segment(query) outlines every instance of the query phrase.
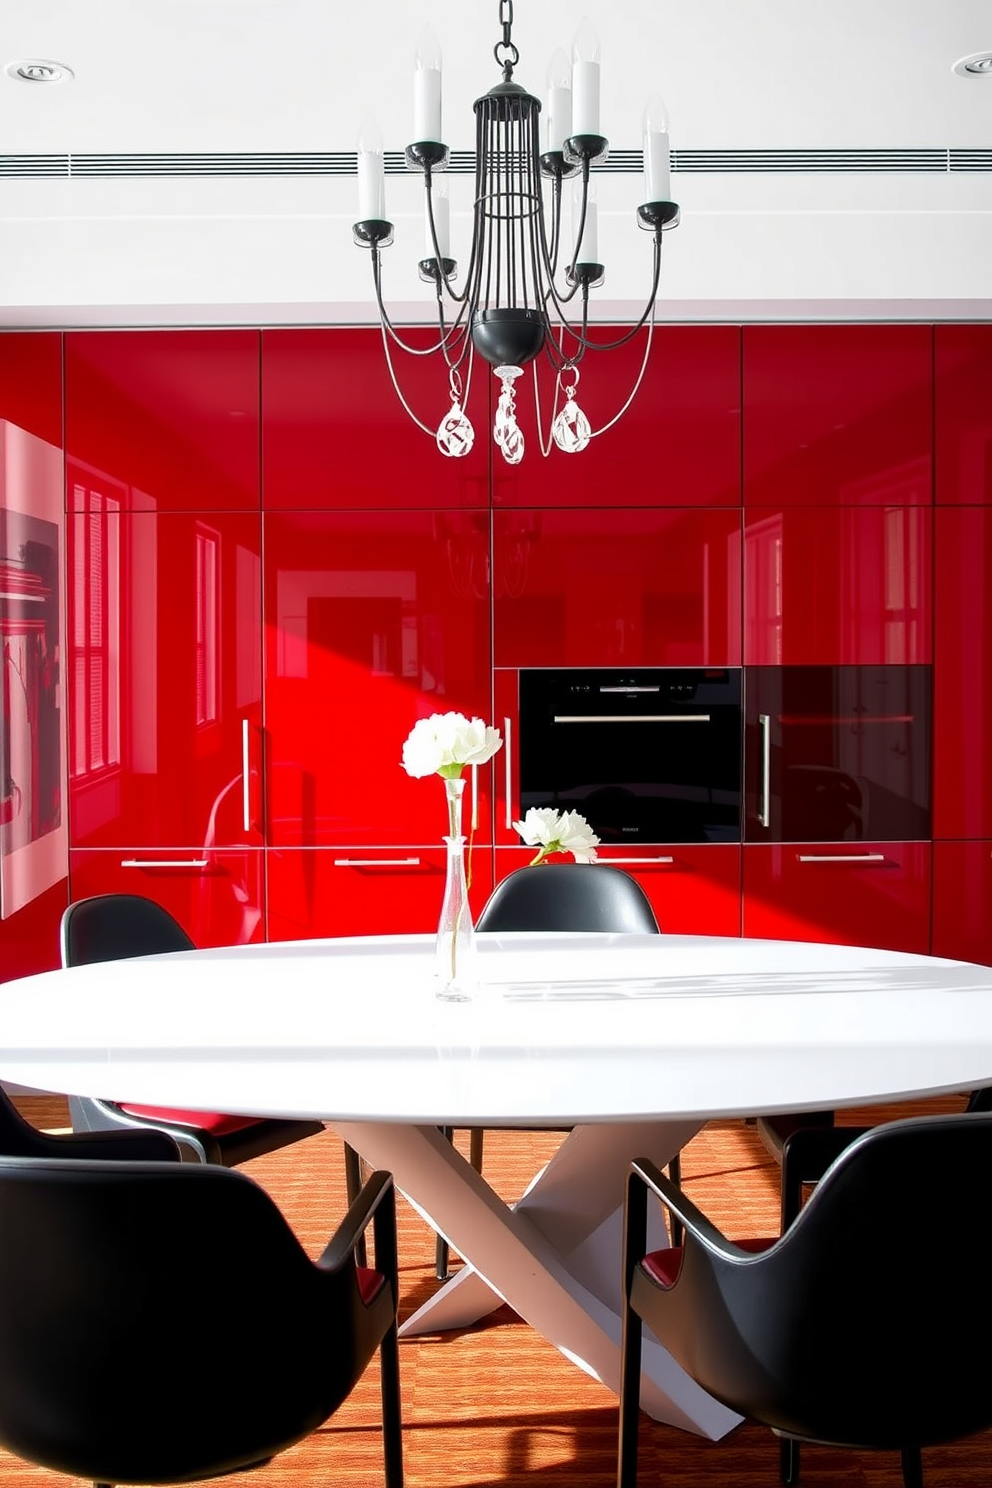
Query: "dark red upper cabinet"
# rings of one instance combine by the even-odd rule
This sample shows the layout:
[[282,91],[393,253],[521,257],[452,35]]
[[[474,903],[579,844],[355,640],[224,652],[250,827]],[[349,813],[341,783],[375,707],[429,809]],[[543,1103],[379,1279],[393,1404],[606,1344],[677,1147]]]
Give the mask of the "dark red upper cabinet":
[[[728,326],[656,327],[644,377],[627,410],[612,427],[594,436],[585,450],[569,455],[552,445],[547,459],[541,456],[541,436],[547,444],[555,394],[555,375],[542,357],[538,363],[542,435],[538,437],[532,370],[516,383],[517,416],[527,447],[520,465],[509,467],[497,450],[493,456],[493,501],[496,506],[740,506],[740,327]],[[575,399],[595,431],[609,423],[622,408],[636,384],[644,357],[645,333],[641,331],[630,344],[613,351],[589,351],[581,362]],[[626,327],[596,328],[590,334],[599,343],[622,336]]]
[[[259,333],[254,331],[175,331],[81,332],[66,335],[65,370],[66,449],[69,458],[94,482],[113,485],[123,509],[154,511],[259,510]],[[87,481],[68,481],[67,500],[70,511],[87,508]]]
[[934,835],[938,838],[992,838],[992,773],[988,767],[992,746],[992,691],[988,684],[992,659],[992,612],[989,605],[988,575],[992,572],[992,505],[971,507],[948,507],[935,512],[934,769]]
[[59,332],[8,332],[0,334],[0,418],[57,447],[62,446],[62,338]]
[[[489,369],[477,358],[465,406],[476,435],[470,452],[455,459],[438,450],[433,432],[452,405],[447,373],[439,355],[411,356],[391,344],[391,359],[404,398],[428,430],[420,429],[404,409],[391,382],[379,328],[267,330],[262,333],[263,505],[268,509],[486,508],[489,504]],[[437,333],[416,328],[402,331],[405,341],[430,346]]]
[[935,422],[936,500],[941,503],[992,504],[992,324],[935,327]]
[[829,325],[751,325],[743,331],[744,502],[751,505],[924,505],[932,502],[933,328],[915,325]]

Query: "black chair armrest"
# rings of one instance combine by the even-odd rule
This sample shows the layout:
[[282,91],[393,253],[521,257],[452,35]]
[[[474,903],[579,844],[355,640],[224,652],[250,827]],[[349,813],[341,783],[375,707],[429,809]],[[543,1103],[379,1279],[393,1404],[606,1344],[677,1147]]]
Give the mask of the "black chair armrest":
[[380,1170],[371,1173],[316,1263],[323,1269],[333,1272],[348,1263],[359,1245],[370,1223],[372,1223],[375,1269],[389,1280],[395,1299],[398,1295],[398,1265],[395,1206],[395,1190],[391,1174]]
[[[628,1207],[632,1224],[637,1223],[639,1217],[637,1211],[643,1208],[646,1222],[646,1206],[643,1202],[647,1192],[654,1193],[670,1216],[677,1220],[685,1232],[707,1249],[729,1257],[744,1257],[751,1254],[727,1238],[685,1194],[648,1159],[640,1158],[631,1163],[628,1178]],[[641,1237],[641,1255],[635,1259],[643,1258],[646,1237]],[[636,1199],[639,1190],[641,1200]]]

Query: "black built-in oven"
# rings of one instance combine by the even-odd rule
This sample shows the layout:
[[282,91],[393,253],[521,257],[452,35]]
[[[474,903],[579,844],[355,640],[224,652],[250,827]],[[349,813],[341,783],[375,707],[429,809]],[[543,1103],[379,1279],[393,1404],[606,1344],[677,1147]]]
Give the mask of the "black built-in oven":
[[731,668],[595,669],[523,669],[519,675],[520,804],[523,811],[536,807],[578,810],[605,844],[740,842],[742,785],[742,671]]

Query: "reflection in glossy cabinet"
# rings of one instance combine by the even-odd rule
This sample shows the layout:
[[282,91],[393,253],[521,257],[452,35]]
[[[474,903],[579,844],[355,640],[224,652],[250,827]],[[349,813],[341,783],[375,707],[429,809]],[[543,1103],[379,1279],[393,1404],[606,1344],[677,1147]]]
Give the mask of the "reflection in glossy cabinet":
[[613,509],[498,511],[493,514],[494,653],[496,667],[650,665],[655,666],[740,665],[741,653],[740,592],[740,512],[735,510]]
[[[321,849],[271,849],[267,852],[268,898],[268,940],[354,935],[434,933],[437,929],[445,883],[446,855],[444,846],[411,850],[379,851],[363,848]],[[476,917],[492,889],[492,850],[484,846],[472,850],[470,906]]]
[[743,334],[744,501],[746,505],[929,505],[932,500],[932,327],[919,325],[819,325],[748,325]]
[[208,848],[194,854],[166,850],[128,854],[117,850],[86,850],[70,852],[70,887],[72,901],[103,893],[133,893],[155,900],[174,916],[199,948],[264,941],[264,892],[263,851],[257,847],[240,850]]
[[934,842],[933,847],[933,908],[932,955],[992,964],[992,839],[966,842]]
[[62,446],[62,335],[57,332],[1,332],[0,337],[0,418],[57,447]]
[[762,664],[918,663],[931,660],[931,573],[932,511],[895,506],[863,508],[748,509],[744,522],[744,661]]
[[746,937],[792,939],[871,946],[925,954],[929,951],[931,847],[929,843],[865,843],[855,845],[835,844],[746,845],[743,851],[743,933]]
[[992,590],[988,581],[992,570],[992,506],[942,508],[936,512],[935,547],[934,782],[934,835],[938,838],[992,838],[992,689],[988,684],[992,660]]
[[[354,328],[266,330],[262,334],[263,502],[266,509],[489,508],[489,369],[477,361],[466,407],[476,432],[473,449],[464,457],[450,458],[439,452],[432,434],[419,429],[402,406],[390,382],[380,329]],[[414,413],[433,431],[451,406],[447,374],[439,357],[408,357],[394,348],[393,355],[398,381]],[[437,331],[403,330],[403,338],[417,344],[434,344]]]
[[198,330],[158,331],[70,332],[65,337],[65,420],[67,457],[78,469],[69,473],[67,495],[69,509],[86,509],[87,478],[115,486],[123,507],[147,511],[259,510],[259,333],[255,331]]
[[935,495],[937,503],[992,504],[992,324],[935,326]]
[[69,752],[71,841],[74,847],[208,847],[261,842],[261,732],[260,517],[246,514],[166,515],[120,511],[112,486],[87,483],[87,510],[68,515],[69,591]]
[[[531,369],[517,386],[517,414],[526,442],[526,455],[520,465],[511,468],[497,455],[493,461],[493,505],[506,507],[560,507],[618,505],[640,507],[738,506],[740,502],[740,332],[739,326],[657,326],[642,383],[623,416],[579,453],[566,455],[553,446],[547,459],[540,458]],[[646,349],[643,332],[625,347],[603,354],[590,353],[583,359],[576,399],[595,431],[602,428],[618,413],[637,380]],[[546,438],[554,395],[554,377],[542,358],[539,362],[542,429]],[[623,336],[627,327],[603,327],[591,333],[598,343]]]
[[[307,847],[341,844],[439,843],[447,825],[441,780],[411,778],[401,766],[402,744],[418,718],[454,710],[489,721],[491,678],[487,515],[452,512],[268,513],[265,517],[265,717],[267,745],[268,842]],[[480,840],[489,840],[492,765],[479,769],[474,808],[469,794],[466,828],[474,816]]]

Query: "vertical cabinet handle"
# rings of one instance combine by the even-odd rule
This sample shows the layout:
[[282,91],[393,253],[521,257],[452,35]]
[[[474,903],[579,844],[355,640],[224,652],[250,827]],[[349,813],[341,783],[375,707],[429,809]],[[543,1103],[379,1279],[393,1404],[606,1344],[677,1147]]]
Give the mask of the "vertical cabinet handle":
[[504,717],[504,761],[505,783],[505,825],[507,830],[512,830],[513,826],[512,781],[512,720],[508,717]]
[[770,824],[770,714],[759,714],[758,718],[761,741],[761,771],[760,794],[757,813],[760,824],[767,828]]
[[243,807],[243,829],[247,834],[251,828],[250,799],[249,720],[245,717],[242,721],[242,785]]
[[473,833],[478,829],[478,765],[473,764],[471,767],[471,828]]

